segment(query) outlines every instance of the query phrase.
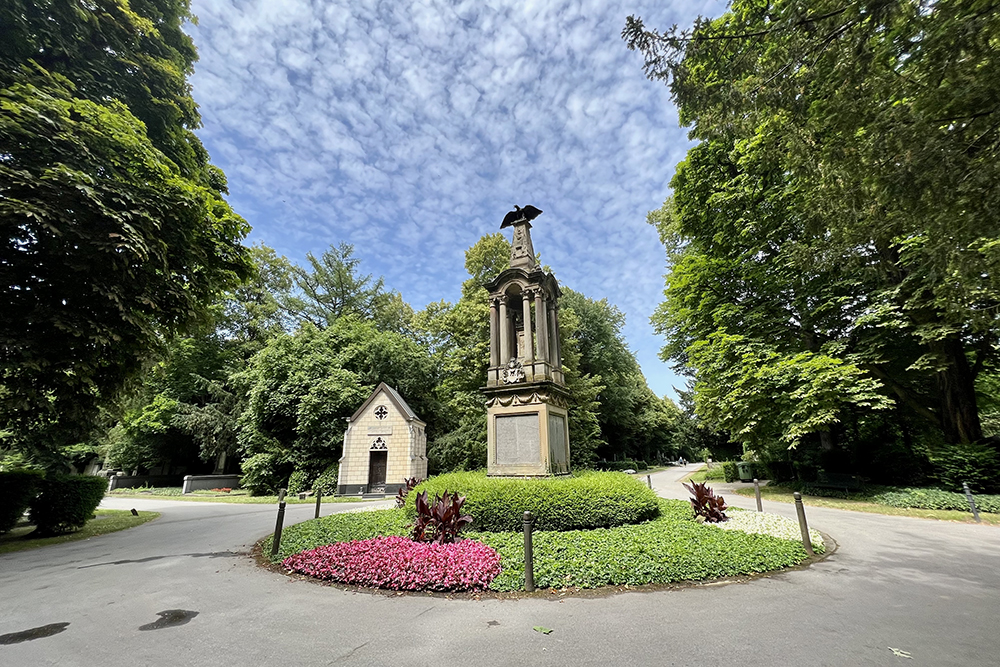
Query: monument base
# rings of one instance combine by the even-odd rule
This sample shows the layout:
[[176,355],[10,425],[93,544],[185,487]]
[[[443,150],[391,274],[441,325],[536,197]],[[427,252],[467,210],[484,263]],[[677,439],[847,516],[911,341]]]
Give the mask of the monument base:
[[551,382],[521,383],[487,388],[483,390],[487,397],[488,425],[487,476],[507,476],[530,477],[569,474],[568,392],[561,386]]

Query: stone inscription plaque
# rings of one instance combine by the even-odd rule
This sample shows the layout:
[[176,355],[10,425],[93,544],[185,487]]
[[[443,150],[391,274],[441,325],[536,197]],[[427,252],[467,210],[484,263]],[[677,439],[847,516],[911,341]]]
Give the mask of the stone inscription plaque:
[[550,462],[553,468],[562,470],[567,469],[566,444],[565,437],[565,421],[563,416],[550,414],[548,418],[548,433],[550,452]]
[[503,465],[540,462],[540,443],[539,420],[537,413],[525,415],[507,415],[497,416],[495,420],[496,432],[496,463]]

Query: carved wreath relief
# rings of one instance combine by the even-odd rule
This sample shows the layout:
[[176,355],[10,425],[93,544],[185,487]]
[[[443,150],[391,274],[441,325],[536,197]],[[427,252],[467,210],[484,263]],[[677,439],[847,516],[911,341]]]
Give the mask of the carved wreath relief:
[[522,364],[515,358],[512,358],[502,372],[502,379],[505,384],[512,384],[525,381],[525,375]]

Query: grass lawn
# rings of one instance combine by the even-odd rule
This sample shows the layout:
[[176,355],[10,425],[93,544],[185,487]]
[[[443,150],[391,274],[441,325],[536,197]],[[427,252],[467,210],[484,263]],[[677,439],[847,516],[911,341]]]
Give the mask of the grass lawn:
[[[631,586],[700,580],[761,573],[796,565],[808,558],[800,541],[725,529],[695,521],[687,501],[660,500],[661,513],[658,518],[638,524],[606,529],[565,531],[536,531],[533,536],[535,584],[539,588],[592,588],[604,586]],[[277,561],[306,549],[336,542],[392,535],[407,536],[407,518],[402,510],[389,510],[337,514],[293,525],[285,529]],[[500,554],[503,571],[489,586],[494,591],[522,590],[524,571],[523,535],[519,532],[468,532],[463,535],[493,547]],[[270,554],[271,537],[262,543],[263,554]]]
[[698,470],[688,475],[680,481],[684,482],[721,482],[725,480],[725,475],[721,463],[713,464],[711,469],[704,465]]
[[[854,511],[896,516],[905,516],[964,522],[974,522],[971,512],[965,511],[895,507],[877,503],[858,500],[813,496],[803,494],[803,503],[809,505]],[[792,489],[779,487],[762,486],[761,491],[762,498],[782,502],[794,502]],[[1000,526],[1000,514],[980,512],[981,522]],[[735,489],[736,494],[752,498],[754,494],[753,488]]]
[[[108,497],[212,502],[243,504],[277,504],[278,496],[250,496],[248,491],[240,489],[235,489],[229,493],[206,490],[195,491],[188,494],[181,494],[182,487],[146,487],[131,489],[116,489],[108,493]],[[362,502],[362,498],[352,497],[337,497],[331,496],[323,496],[322,503]],[[286,497],[286,504],[315,504],[315,497],[311,496],[300,500],[297,495],[290,495]]]
[[45,538],[32,538],[30,534],[34,531],[34,526],[26,523],[22,523],[9,532],[0,536],[0,554],[29,549],[67,542],[85,539],[123,530],[143,524],[159,516],[158,512],[140,511],[136,517],[126,510],[97,510],[94,518],[87,522],[83,528],[73,533]]

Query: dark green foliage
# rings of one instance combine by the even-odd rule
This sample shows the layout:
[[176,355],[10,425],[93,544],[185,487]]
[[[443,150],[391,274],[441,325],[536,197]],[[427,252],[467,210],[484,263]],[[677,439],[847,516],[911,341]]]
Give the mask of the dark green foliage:
[[331,495],[336,493],[337,480],[338,476],[339,464],[335,463],[330,466],[319,475],[313,483],[313,487],[319,495]]
[[735,0],[717,17],[659,33],[630,16],[623,34],[630,47],[643,52],[648,76],[668,83],[681,119],[697,142],[672,179],[673,198],[650,216],[667,248],[670,267],[665,300],[652,319],[668,340],[663,355],[697,376],[698,415],[713,429],[727,432],[766,459],[783,460],[782,449],[820,439],[820,457],[854,442],[859,461],[865,444],[880,448],[893,441],[865,438],[873,423],[892,420],[903,450],[933,439],[955,444],[979,442],[983,435],[979,378],[996,368],[1000,325],[994,305],[1000,296],[998,203],[1000,199],[1000,127],[997,123],[1000,13],[990,3],[909,1],[844,3],[837,0]]
[[725,511],[727,507],[722,496],[716,496],[713,490],[704,483],[692,482],[692,485],[683,485],[692,495],[690,502],[696,516],[702,516],[706,522],[713,523],[722,522],[728,520]]
[[[639,481],[621,473],[587,472],[577,476],[539,479],[489,478],[483,472],[473,473],[450,473],[429,479],[417,486],[415,490],[438,494],[448,489],[466,496],[465,511],[475,518],[472,529],[486,531],[517,531],[522,529],[523,513],[530,510],[536,518],[535,527],[539,530],[570,530],[617,526],[645,521],[656,516],[658,504],[656,495]],[[405,510],[410,517],[415,516],[414,501],[408,499]]]
[[429,501],[427,491],[415,494],[414,500],[415,516],[411,537],[416,542],[433,542],[439,544],[454,543],[462,529],[473,521],[473,517],[462,513],[462,507],[466,501],[465,497],[445,491],[440,495],[436,495],[433,501]]
[[0,534],[7,532],[15,527],[36,495],[43,479],[43,472],[31,470],[15,470],[6,472],[0,472]]
[[40,484],[40,492],[30,505],[29,520],[35,525],[39,536],[55,535],[74,531],[82,527],[93,515],[104,496],[109,482],[103,477],[89,476],[63,475],[50,473]]
[[289,477],[287,491],[289,495],[296,494],[307,491],[312,490],[312,479],[313,475],[308,470],[300,468],[296,468]]
[[[534,536],[534,569],[536,585],[540,588],[617,586],[655,584],[751,574],[792,566],[807,558],[800,542],[724,530],[695,522],[685,501],[657,500],[658,518],[639,524],[607,529],[568,531],[535,531]],[[286,527],[278,559],[325,544],[388,535],[405,535],[407,519],[403,510],[337,514]],[[523,586],[524,568],[523,537],[519,532],[469,532],[466,536],[491,546],[500,553],[503,572],[492,582],[491,589],[499,591],[521,590]],[[270,553],[269,537],[263,544],[264,553]]]
[[963,482],[967,482],[972,492],[991,493],[1000,492],[1000,456],[995,448],[989,445],[977,444],[948,446],[931,457],[931,478],[944,488],[953,491],[961,491]]
[[213,166],[193,131],[200,123],[186,78],[196,57],[194,47],[180,27],[189,16],[187,2],[13,2],[0,3],[0,238],[4,238],[3,291],[0,302],[0,430],[9,431],[11,444],[55,469],[61,464],[59,449],[86,436],[100,407],[108,405],[169,334],[190,330],[203,321],[214,295],[251,273],[241,241],[250,227],[225,203],[225,176]]

